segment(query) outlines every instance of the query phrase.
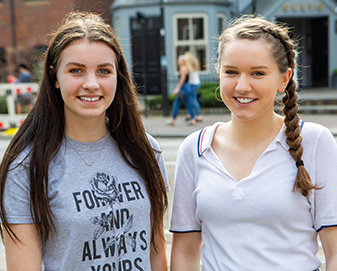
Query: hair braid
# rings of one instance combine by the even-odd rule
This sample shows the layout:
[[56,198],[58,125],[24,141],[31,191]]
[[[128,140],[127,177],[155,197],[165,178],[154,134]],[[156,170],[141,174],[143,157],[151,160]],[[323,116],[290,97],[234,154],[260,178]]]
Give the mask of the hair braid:
[[[298,114],[298,104],[297,106],[298,95],[296,91],[296,83],[293,79],[293,73],[291,78],[285,90],[285,94],[282,99],[284,105],[283,112],[285,116],[284,121],[286,127],[285,132],[287,137],[286,142],[289,147],[289,152],[295,161],[297,168],[297,172],[293,188],[293,191],[297,190],[304,196],[308,196],[312,189],[318,189],[312,183],[309,175],[307,171],[304,166],[302,159],[303,150],[302,141],[300,122],[300,118]],[[278,31],[274,37],[279,39],[284,46],[287,53],[288,66],[294,71],[296,66],[295,61],[295,56],[294,45],[285,31],[283,34]]]

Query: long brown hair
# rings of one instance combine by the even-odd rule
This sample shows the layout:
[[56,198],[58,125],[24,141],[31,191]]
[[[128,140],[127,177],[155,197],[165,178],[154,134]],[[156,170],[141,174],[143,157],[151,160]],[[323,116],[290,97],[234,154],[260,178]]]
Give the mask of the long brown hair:
[[11,164],[28,145],[32,146],[29,156],[30,162],[29,168],[31,212],[32,217],[42,241],[46,241],[51,233],[56,230],[53,220],[53,214],[50,208],[48,196],[48,169],[51,161],[60,148],[64,135],[65,118],[64,113],[64,103],[60,93],[55,86],[57,72],[62,51],[72,42],[79,39],[87,39],[91,42],[99,41],[108,45],[116,53],[117,85],[115,97],[112,103],[106,111],[109,132],[116,141],[122,155],[129,165],[138,171],[145,181],[151,204],[152,222],[151,241],[154,242],[154,234],[162,235],[163,217],[167,207],[167,199],[166,190],[162,175],[153,150],[148,140],[139,112],[135,87],[131,79],[123,53],[111,26],[105,23],[101,17],[92,13],[85,13],[73,12],[66,16],[65,21],[53,35],[44,60],[44,69],[37,100],[33,108],[10,143],[0,166],[0,217],[4,228],[12,238],[18,239],[8,224],[4,207],[3,196],[6,179]]
[[296,59],[295,42],[288,36],[288,27],[284,25],[273,23],[259,16],[248,16],[246,15],[231,21],[228,28],[220,35],[218,49],[217,71],[219,71],[221,57],[226,43],[238,39],[262,40],[270,44],[270,52],[278,66],[280,72],[285,73],[289,67],[292,71],[292,76],[285,90],[285,94],[282,99],[284,105],[283,112],[285,116],[284,121],[286,127],[285,132],[287,137],[286,141],[289,147],[289,152],[295,161],[294,166],[297,166],[297,173],[293,188],[294,191],[297,190],[303,195],[307,197],[312,189],[318,189],[312,183],[309,175],[302,160],[303,148],[301,144],[302,138],[300,134],[301,130],[299,123],[300,119],[298,115],[298,107],[297,103],[298,95],[296,91],[296,83],[293,78],[294,72],[296,66],[295,57]]

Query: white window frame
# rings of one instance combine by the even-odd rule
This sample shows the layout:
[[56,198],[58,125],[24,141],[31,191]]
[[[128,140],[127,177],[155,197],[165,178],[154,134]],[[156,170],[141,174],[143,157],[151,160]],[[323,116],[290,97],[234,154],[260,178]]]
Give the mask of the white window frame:
[[[178,13],[173,15],[173,44],[174,68],[174,72],[177,76],[178,72],[176,68],[177,66],[177,52],[176,48],[179,46],[188,46],[192,47],[197,46],[205,46],[205,70],[200,71],[200,74],[209,74],[209,68],[210,64],[209,59],[209,45],[208,22],[208,15],[205,13]],[[178,40],[178,19],[188,19],[189,23],[188,25],[189,29],[190,36],[188,40]],[[196,18],[203,18],[203,27],[204,39],[200,40],[194,40],[193,37],[193,32],[194,34],[192,20]]]

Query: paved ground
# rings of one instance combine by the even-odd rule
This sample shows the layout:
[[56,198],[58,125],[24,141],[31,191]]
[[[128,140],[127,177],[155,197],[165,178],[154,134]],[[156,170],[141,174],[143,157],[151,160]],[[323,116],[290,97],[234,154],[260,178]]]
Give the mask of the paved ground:
[[[212,114],[204,116],[203,122],[196,123],[198,124],[194,126],[187,125],[189,124],[185,122],[184,113],[177,117],[176,126],[170,126],[166,123],[170,121],[170,117],[165,117],[153,115],[153,116],[144,117],[143,120],[147,130],[149,133],[156,137],[186,137],[187,135],[204,127],[212,124],[219,121],[225,122],[230,120],[230,115],[224,112],[223,114]],[[330,129],[330,131],[337,137],[337,114],[304,114],[299,116],[305,121],[308,121],[318,123],[323,125]]]

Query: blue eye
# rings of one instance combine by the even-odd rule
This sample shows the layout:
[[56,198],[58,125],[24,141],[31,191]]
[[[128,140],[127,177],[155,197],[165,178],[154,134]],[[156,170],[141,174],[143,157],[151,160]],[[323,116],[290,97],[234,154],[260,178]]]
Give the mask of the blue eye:
[[75,68],[74,68],[70,70],[70,73],[77,74],[82,73],[81,69]]
[[262,72],[256,71],[252,73],[254,74],[252,75],[257,76],[262,76],[265,74]]
[[106,69],[100,69],[98,72],[102,74],[106,74],[111,73]]
[[106,75],[111,73],[110,70],[106,69],[100,69],[99,68],[98,73],[102,75]]
[[237,72],[232,70],[226,70],[225,73],[229,75],[233,75],[237,74]]

